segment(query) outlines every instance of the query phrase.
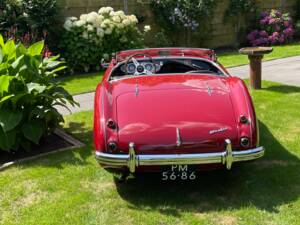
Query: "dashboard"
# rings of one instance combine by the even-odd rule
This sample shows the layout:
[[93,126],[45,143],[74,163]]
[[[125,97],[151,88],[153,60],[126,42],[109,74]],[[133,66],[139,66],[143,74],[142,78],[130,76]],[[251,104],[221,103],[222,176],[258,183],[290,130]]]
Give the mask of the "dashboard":
[[[146,70],[151,72],[154,73],[157,71],[159,71],[161,67],[163,65],[162,61],[161,63],[142,62],[139,63],[146,69]],[[127,68],[125,68],[126,66],[125,64],[121,66],[121,71],[125,73],[133,74],[136,70],[136,65],[135,67],[134,63],[128,63],[127,66]]]

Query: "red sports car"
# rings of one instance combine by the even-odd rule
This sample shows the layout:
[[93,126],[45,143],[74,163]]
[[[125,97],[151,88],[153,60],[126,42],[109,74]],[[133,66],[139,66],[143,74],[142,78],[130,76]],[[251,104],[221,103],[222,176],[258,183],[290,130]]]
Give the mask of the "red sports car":
[[145,172],[160,172],[163,180],[190,179],[196,179],[196,171],[223,168],[231,169],[233,162],[248,161],[263,157],[265,149],[259,145],[258,123],[252,101],[246,86],[242,80],[229,74],[224,67],[217,62],[214,51],[207,49],[181,48],[157,48],[153,49],[132,50],[119,52],[111,61],[105,73],[102,83],[98,85],[95,97],[94,122],[94,140],[96,158],[101,166],[110,171],[124,175]]

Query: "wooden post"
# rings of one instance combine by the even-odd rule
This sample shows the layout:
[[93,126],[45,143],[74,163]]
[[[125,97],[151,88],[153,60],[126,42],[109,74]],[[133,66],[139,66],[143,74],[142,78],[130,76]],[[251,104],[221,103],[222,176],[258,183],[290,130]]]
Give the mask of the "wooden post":
[[248,56],[250,63],[250,87],[254,89],[261,89],[262,69],[262,61],[264,54],[268,54],[272,52],[274,48],[270,47],[247,47],[239,50],[240,53]]
[[249,55],[248,57],[250,61],[250,84],[251,88],[256,89],[261,89],[261,86],[262,62],[263,55]]

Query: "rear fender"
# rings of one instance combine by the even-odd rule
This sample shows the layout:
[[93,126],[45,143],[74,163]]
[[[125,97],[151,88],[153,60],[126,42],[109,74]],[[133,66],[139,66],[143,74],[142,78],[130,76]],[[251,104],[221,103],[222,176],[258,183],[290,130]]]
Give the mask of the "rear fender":
[[[228,79],[228,83],[231,90],[230,94],[234,109],[236,118],[239,137],[239,139],[244,136],[246,136],[250,138],[250,147],[254,147],[258,146],[258,124],[254,107],[251,97],[249,93],[248,89],[245,84],[241,79],[234,77]],[[244,115],[248,118],[249,123],[244,124],[240,122],[240,116],[241,116]]]

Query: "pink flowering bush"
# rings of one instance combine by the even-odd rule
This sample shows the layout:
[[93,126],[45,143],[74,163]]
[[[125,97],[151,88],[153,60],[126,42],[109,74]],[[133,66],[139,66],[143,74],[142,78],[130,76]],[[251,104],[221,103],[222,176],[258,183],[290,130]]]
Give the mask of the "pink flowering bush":
[[265,12],[261,13],[260,18],[259,24],[259,29],[254,30],[247,35],[247,39],[252,46],[262,46],[280,44],[286,43],[292,39],[295,32],[293,27],[293,23],[292,19],[288,13],[283,13],[277,10],[272,9],[269,13]]

